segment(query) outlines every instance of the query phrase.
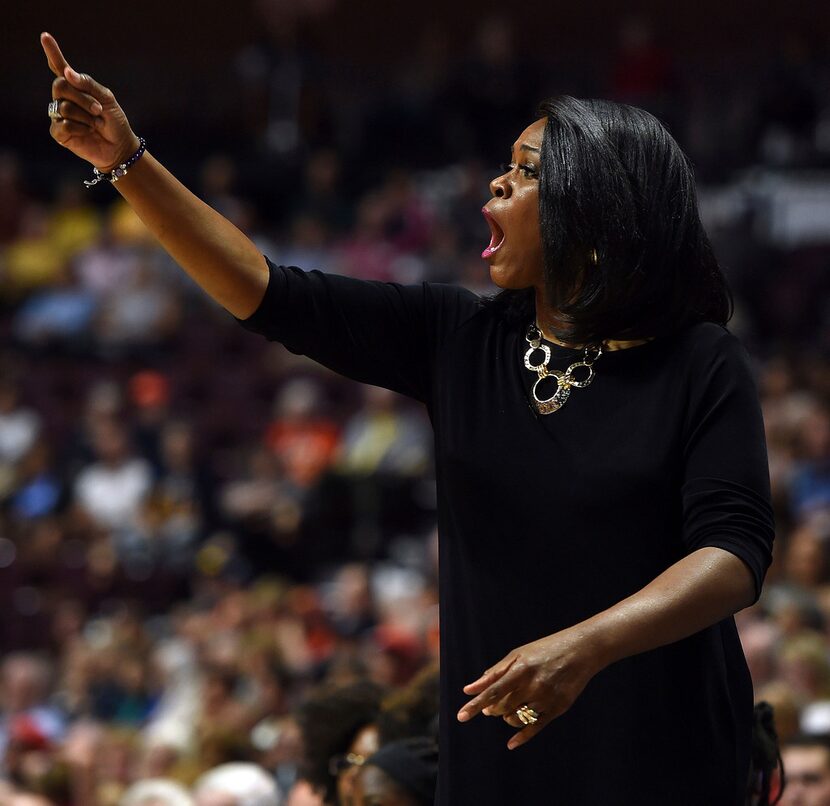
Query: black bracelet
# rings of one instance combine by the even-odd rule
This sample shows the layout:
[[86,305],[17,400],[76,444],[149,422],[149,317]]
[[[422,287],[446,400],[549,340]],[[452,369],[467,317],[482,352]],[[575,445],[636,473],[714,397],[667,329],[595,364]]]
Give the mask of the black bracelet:
[[144,137],[139,137],[140,144],[138,150],[125,162],[120,164],[108,173],[101,172],[96,166],[93,169],[95,177],[92,181],[84,180],[84,184],[89,188],[101,181],[108,181],[113,183],[126,174],[128,169],[141,157],[146,148],[146,143]]

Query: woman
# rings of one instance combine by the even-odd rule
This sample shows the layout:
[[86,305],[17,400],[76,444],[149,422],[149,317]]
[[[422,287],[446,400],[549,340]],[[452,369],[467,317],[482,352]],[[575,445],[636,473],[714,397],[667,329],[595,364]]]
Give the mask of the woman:
[[355,781],[355,806],[433,806],[438,768],[438,747],[434,739],[419,736],[396,740],[384,745],[361,765]]
[[354,784],[360,765],[379,748],[379,731],[376,722],[381,712],[381,702],[386,692],[382,687],[368,680],[358,680],[342,686],[323,686],[311,694],[297,709],[297,718],[303,741],[303,760],[300,773],[312,786],[327,806],[354,806]]
[[[678,146],[653,117],[632,107],[563,97],[549,104],[513,145],[511,165],[491,183],[492,198],[484,210],[493,236],[483,255],[502,294],[489,305],[462,288],[435,284],[397,286],[275,266],[230,224],[188,192],[147,152],[131,164],[115,186],[177,262],[244,326],[353,378],[408,394],[426,403],[434,428],[439,497],[441,641],[440,765],[437,804],[735,806],[743,803],[749,770],[753,691],[732,614],[756,601],[770,560],[773,526],[762,419],[747,354],[726,327],[731,300],[699,220],[691,171]],[[67,65],[52,37],[41,37],[54,73],[51,136],[104,172],[136,154],[139,143],[111,92]]]

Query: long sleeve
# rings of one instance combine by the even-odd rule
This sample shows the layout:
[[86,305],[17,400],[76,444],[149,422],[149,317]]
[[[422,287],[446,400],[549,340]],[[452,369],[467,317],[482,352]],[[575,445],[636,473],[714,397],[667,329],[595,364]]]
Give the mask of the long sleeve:
[[704,546],[716,546],[734,553],[748,565],[755,580],[755,602],[759,598],[765,574],[771,562],[774,533],[766,443],[759,398],[748,355],[736,337],[723,327],[710,341],[703,344],[693,357],[696,368],[691,377],[683,445],[684,467],[682,490],[683,520],[683,540],[690,552]]
[[434,359],[444,340],[461,322],[479,309],[478,296],[458,286],[430,283],[408,285],[361,280],[312,270],[307,272],[295,267],[277,266],[266,257],[269,273],[268,285],[258,309],[244,321],[234,317],[243,327],[272,341],[279,341],[293,353],[306,355],[348,378],[388,388],[424,402],[430,400]]

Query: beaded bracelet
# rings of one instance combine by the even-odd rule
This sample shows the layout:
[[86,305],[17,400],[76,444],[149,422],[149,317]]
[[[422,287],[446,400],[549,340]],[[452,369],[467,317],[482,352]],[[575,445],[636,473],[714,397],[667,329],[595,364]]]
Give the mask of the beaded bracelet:
[[128,170],[142,155],[146,148],[146,142],[143,137],[139,137],[140,144],[138,149],[126,162],[122,163],[116,167],[110,172],[106,173],[102,172],[96,167],[93,168],[95,177],[92,181],[84,180],[85,186],[90,187],[101,181],[108,181],[113,183],[126,174]]

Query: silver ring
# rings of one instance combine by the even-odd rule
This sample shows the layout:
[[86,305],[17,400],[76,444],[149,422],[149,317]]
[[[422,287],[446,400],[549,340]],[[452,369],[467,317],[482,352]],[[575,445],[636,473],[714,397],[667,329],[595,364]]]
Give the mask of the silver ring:
[[525,725],[533,725],[538,721],[540,714],[536,711],[525,704],[520,707],[515,713],[519,720]]
[[59,110],[60,99],[53,99],[48,106],[48,115],[51,119],[55,120],[59,120],[63,119],[59,113],[58,108]]

